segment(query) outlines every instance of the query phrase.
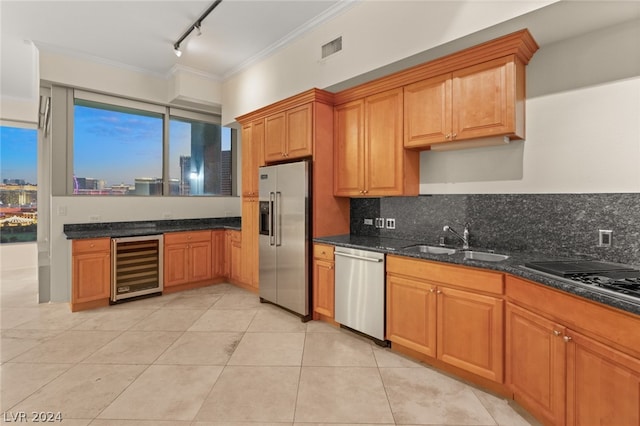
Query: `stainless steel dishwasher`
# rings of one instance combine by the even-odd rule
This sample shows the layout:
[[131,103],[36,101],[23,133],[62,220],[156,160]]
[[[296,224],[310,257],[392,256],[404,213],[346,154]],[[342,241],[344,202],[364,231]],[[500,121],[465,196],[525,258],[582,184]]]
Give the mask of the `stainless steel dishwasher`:
[[373,337],[383,343],[385,335],[385,254],[376,252],[340,247],[335,247],[335,321],[349,328]]

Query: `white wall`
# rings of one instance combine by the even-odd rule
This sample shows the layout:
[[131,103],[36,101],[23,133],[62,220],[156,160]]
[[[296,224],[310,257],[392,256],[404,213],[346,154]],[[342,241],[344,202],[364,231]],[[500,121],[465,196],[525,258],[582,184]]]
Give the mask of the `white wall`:
[[421,157],[421,179],[420,192],[425,194],[480,193],[573,193],[640,192],[640,46],[640,19],[593,32],[543,47],[534,56],[527,69],[526,141],[498,147],[446,152],[422,152]]
[[[164,104],[182,96],[196,104],[201,103],[206,109],[208,105],[221,103],[221,95],[220,82],[201,74],[195,74],[183,69],[175,69],[166,76],[154,74],[116,64],[106,62],[98,62],[81,57],[74,57],[49,51],[40,51],[40,79],[58,84],[121,96],[135,99]],[[195,84],[199,90],[193,89]]]
[[[223,85],[223,123],[231,123],[236,117],[313,87],[325,88],[464,36],[544,6],[554,1],[511,1],[507,2],[465,1],[362,1],[318,27],[271,56],[226,80]],[[320,62],[320,47],[338,36],[343,36],[343,50],[324,62]]]

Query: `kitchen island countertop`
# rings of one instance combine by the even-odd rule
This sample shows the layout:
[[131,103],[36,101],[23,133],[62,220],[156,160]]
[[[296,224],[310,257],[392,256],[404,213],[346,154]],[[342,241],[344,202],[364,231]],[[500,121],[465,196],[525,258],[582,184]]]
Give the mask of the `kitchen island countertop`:
[[183,219],[169,220],[147,221],[119,222],[97,223],[69,224],[65,224],[63,231],[68,239],[80,239],[109,237],[114,238],[162,234],[170,232],[193,231],[201,230],[224,229],[241,230],[241,219],[238,217],[225,217],[223,218]]
[[[479,268],[507,273],[532,281],[612,307],[635,314],[640,316],[640,300],[636,303],[630,300],[618,298],[612,295],[592,290],[587,286],[572,283],[546,274],[542,274],[524,267],[525,263],[537,261],[562,260],[573,260],[581,256],[569,256],[563,257],[553,256],[542,253],[520,252],[498,252],[510,256],[505,261],[493,262],[470,259],[465,259],[464,251],[456,247],[456,253],[451,255],[422,253],[406,250],[410,246],[424,243],[423,242],[383,237],[363,236],[345,234],[339,235],[313,238],[314,242],[359,249],[368,250],[390,254]],[[490,250],[472,247],[472,250],[485,251]]]

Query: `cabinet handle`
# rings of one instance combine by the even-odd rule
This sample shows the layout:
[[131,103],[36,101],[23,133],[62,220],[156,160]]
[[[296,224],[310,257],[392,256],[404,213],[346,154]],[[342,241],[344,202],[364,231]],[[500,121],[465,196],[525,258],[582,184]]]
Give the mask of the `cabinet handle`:
[[554,337],[555,336],[559,336],[563,333],[562,332],[557,330],[553,330]]
[[437,290],[436,293],[437,294],[442,294],[442,291],[441,290]]
[[564,336],[563,338],[566,343],[569,343],[572,339],[572,337],[568,336]]
[[451,138],[451,134],[449,133],[445,135],[446,140],[447,139],[450,139]]
[[96,244],[92,243],[90,245],[91,248],[95,247],[95,245]]
[[363,193],[366,194],[368,193],[368,190],[364,190]]
[[325,251],[321,251],[321,254],[324,255],[327,253]]
[[455,139],[457,137],[457,133],[453,133],[451,136],[452,139]]
[[429,290],[430,293],[434,293],[435,291],[436,290],[432,288],[430,289]]

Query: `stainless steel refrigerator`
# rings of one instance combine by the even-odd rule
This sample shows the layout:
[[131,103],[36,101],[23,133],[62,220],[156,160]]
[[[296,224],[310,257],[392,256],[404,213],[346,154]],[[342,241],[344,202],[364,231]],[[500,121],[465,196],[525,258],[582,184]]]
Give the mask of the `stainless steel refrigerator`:
[[310,319],[309,310],[309,163],[305,161],[297,162],[259,168],[259,292],[261,300],[271,302],[300,315],[304,321]]

